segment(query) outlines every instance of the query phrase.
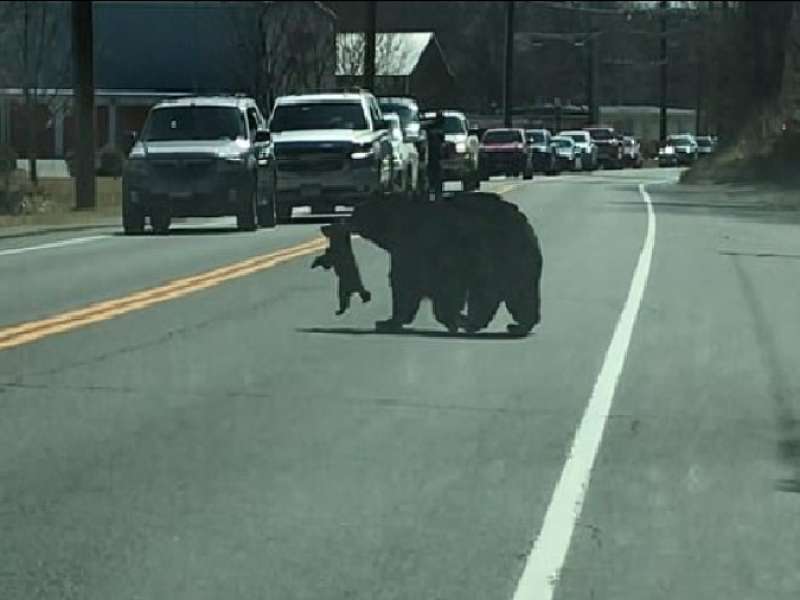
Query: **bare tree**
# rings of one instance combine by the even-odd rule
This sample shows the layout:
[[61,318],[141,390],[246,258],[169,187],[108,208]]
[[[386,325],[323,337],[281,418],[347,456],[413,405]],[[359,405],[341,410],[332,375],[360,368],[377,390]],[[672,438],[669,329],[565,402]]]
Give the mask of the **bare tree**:
[[238,64],[240,80],[244,89],[253,95],[264,108],[269,111],[276,97],[283,94],[321,87],[326,78],[333,76],[334,62],[334,26],[332,18],[318,2],[283,2],[256,2],[230,3],[229,14],[234,46],[242,59]]
[[[403,34],[395,33],[379,33],[376,38],[375,61],[375,73],[378,78],[391,78],[406,74],[404,68],[414,50],[404,40]],[[362,76],[364,72],[364,63],[366,52],[366,40],[363,33],[345,33],[338,36],[337,43],[337,66],[336,71],[338,75],[347,77],[354,81]],[[376,88],[381,88],[380,79],[376,83]]]
[[30,1],[4,2],[3,22],[5,26],[4,43],[0,49],[6,84],[22,89],[26,130],[25,153],[29,163],[29,177],[34,184],[38,180],[36,164],[36,137],[40,132],[36,125],[36,109],[43,107],[51,112],[58,101],[56,90],[66,85],[70,75],[67,49],[60,46],[66,38],[67,19],[66,4],[62,2]]

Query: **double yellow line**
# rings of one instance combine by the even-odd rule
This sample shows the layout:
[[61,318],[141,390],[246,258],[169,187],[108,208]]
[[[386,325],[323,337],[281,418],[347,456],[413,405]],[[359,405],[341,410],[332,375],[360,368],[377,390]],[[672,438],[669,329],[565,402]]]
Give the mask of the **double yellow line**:
[[307,242],[267,254],[261,255],[196,275],[182,278],[116,299],[92,304],[82,308],[62,313],[52,317],[28,322],[0,329],[0,351],[32,342],[55,334],[67,332],[88,325],[107,320],[177,298],[264,270],[296,258],[322,250],[327,246],[327,240],[321,236]]

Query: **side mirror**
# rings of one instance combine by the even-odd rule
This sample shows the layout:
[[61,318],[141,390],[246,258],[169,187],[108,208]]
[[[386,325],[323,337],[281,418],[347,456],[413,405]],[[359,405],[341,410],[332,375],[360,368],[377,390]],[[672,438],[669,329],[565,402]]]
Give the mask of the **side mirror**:
[[480,129],[476,127],[472,127],[468,129],[468,135],[473,136],[480,137]]
[[268,143],[271,139],[271,135],[269,130],[265,129],[260,129],[256,131],[255,138],[255,143]]

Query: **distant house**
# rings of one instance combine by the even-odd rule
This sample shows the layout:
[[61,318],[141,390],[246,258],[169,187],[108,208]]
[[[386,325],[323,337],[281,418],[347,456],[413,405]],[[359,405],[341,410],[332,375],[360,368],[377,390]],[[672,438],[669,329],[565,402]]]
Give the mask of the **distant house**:
[[[331,86],[335,83],[335,41],[336,15],[320,2],[124,1],[94,1],[96,116],[96,146],[124,145],[130,131],[139,131],[150,107],[160,99],[194,93],[244,93],[254,96],[266,113],[276,95]],[[48,105],[36,108],[36,155],[40,158],[59,158],[69,153],[73,145],[71,78],[57,78],[49,72],[40,83]],[[0,81],[0,142],[12,145],[20,155],[24,154],[27,123],[22,106],[21,81]],[[61,41],[62,54],[69,56],[69,21],[67,17]]]
[[[455,89],[455,79],[435,35],[431,32],[409,33],[382,32],[376,35],[376,71],[375,92],[380,95],[404,94],[414,96],[423,107],[432,108],[454,107],[457,100]],[[354,85],[363,82],[365,38],[363,33],[339,33],[336,37],[336,53],[337,57],[336,72],[337,83],[342,86]]]

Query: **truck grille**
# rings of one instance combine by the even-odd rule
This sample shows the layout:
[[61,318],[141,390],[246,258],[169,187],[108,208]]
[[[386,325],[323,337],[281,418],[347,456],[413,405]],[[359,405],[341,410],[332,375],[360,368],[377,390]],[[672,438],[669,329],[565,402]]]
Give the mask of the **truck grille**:
[[344,161],[342,157],[337,157],[332,156],[328,157],[316,157],[288,158],[280,159],[278,163],[279,169],[288,172],[329,172],[338,171],[342,169],[344,165]]
[[150,166],[155,176],[169,180],[195,180],[205,177],[214,172],[215,160],[211,159],[150,159]]

